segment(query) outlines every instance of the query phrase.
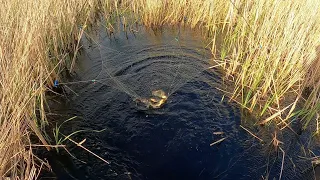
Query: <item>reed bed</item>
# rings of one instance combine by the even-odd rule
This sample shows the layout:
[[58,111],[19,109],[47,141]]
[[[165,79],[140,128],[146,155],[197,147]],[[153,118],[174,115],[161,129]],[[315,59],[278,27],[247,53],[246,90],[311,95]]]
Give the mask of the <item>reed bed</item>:
[[45,92],[52,83],[54,79],[58,78],[57,74],[67,58],[69,53],[75,50],[75,42],[80,31],[78,26],[85,24],[88,18],[95,7],[95,1],[78,0],[70,1],[52,1],[46,0],[42,1],[20,0],[1,0],[0,17],[0,98],[1,102],[0,115],[0,178],[2,179],[6,177],[24,179],[31,179],[37,176],[40,168],[43,163],[34,156],[32,152],[32,148],[35,144],[31,144],[30,139],[31,134],[36,135],[39,139],[39,143],[50,149],[49,143],[42,134],[42,128],[47,123],[44,111],[45,105]]
[[[266,124],[274,121],[282,128],[289,126],[292,116],[298,114],[305,118],[305,128],[319,111],[320,71],[320,58],[316,48],[320,43],[320,1],[316,0],[287,1],[267,0],[231,0],[227,1],[217,0],[61,0],[54,1],[46,0],[39,1],[24,0],[0,0],[1,4],[0,13],[0,96],[1,103],[0,114],[0,178],[8,177],[23,179],[32,179],[36,178],[44,162],[32,154],[33,146],[43,146],[50,150],[49,143],[43,133],[43,127],[47,124],[45,110],[45,92],[49,90],[54,80],[59,78],[59,72],[64,68],[71,70],[75,63],[77,53],[80,47],[79,41],[84,30],[95,22],[100,16],[104,16],[106,20],[106,28],[110,31],[114,30],[113,22],[119,19],[129,28],[136,23],[141,23],[152,28],[158,28],[164,25],[184,25],[194,28],[202,27],[206,31],[214,61],[221,66],[225,73],[225,79],[234,82],[234,88],[230,93],[231,99],[238,102],[245,108],[252,112],[257,112],[259,123]],[[30,135],[36,135],[40,143],[31,144]],[[302,108],[296,108],[299,102],[305,103]],[[310,91],[307,95],[303,94],[305,88]]]

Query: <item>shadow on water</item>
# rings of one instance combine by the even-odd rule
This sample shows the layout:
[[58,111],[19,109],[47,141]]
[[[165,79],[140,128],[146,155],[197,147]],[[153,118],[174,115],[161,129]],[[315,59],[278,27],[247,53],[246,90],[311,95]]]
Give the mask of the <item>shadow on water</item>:
[[[239,127],[241,123],[245,126],[240,111],[236,105],[227,102],[226,98],[222,101],[223,94],[213,86],[219,87],[221,82],[220,75],[210,68],[209,60],[211,57],[209,51],[203,48],[205,44],[196,32],[187,29],[181,30],[167,28],[156,35],[151,31],[141,28],[139,34],[129,34],[128,40],[124,32],[109,38],[103,30],[99,30],[97,34],[83,39],[83,49],[77,65],[76,73],[67,81],[60,83],[64,90],[64,97],[52,96],[50,101],[51,113],[50,118],[59,124],[73,116],[78,117],[62,126],[61,132],[66,135],[79,130],[105,130],[101,132],[86,131],[71,137],[78,142],[86,139],[83,145],[111,163],[107,164],[72,143],[68,144],[68,149],[77,159],[72,158],[63,149],[60,154],[52,153],[46,157],[52,165],[53,171],[58,179],[131,179],[152,180],[239,179],[265,179],[279,178],[282,160],[282,153],[274,150],[270,143],[272,138],[270,129],[257,127],[253,130],[260,136],[264,138],[265,142],[261,143]],[[310,153],[302,147],[309,147],[309,141],[308,132],[298,137],[290,131],[285,131],[278,135],[286,154],[282,177],[286,179],[313,179],[314,175],[309,159],[304,158]],[[151,91],[161,89],[169,94],[169,98],[163,107],[159,109],[148,109],[144,107],[139,107],[133,100],[137,98],[146,98],[151,95]],[[227,138],[221,143],[210,146],[210,144],[222,138]]]

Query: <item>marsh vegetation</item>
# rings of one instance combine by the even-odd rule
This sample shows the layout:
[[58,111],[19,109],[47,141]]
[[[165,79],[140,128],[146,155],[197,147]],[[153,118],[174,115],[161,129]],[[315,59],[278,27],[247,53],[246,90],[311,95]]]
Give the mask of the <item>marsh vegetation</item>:
[[[59,80],[61,72],[65,70],[72,72],[77,62],[77,55],[81,48],[80,40],[83,35],[97,24],[102,22],[107,32],[111,35],[117,31],[115,22],[121,22],[125,30],[134,33],[137,23],[153,29],[158,29],[165,25],[174,25],[187,26],[191,28],[201,28],[212,54],[212,62],[223,70],[224,81],[233,83],[232,88],[222,89],[230,99],[236,102],[256,116],[256,124],[270,125],[275,124],[280,130],[290,128],[293,122],[301,119],[304,129],[310,127],[316,135],[318,131],[320,81],[319,62],[320,12],[320,1],[314,0],[288,1],[264,0],[255,1],[251,0],[242,1],[238,0],[223,1],[201,0],[133,0],[62,0],[54,1],[44,0],[40,1],[24,0],[1,0],[0,17],[0,93],[1,104],[0,115],[0,177],[18,177],[22,179],[36,178],[40,170],[47,163],[33,155],[33,148],[45,148],[49,150],[55,145],[51,145],[43,131],[48,122],[46,116],[46,102],[45,93],[52,90],[55,80]],[[37,140],[29,140],[35,135]],[[279,145],[275,138],[274,143]]]

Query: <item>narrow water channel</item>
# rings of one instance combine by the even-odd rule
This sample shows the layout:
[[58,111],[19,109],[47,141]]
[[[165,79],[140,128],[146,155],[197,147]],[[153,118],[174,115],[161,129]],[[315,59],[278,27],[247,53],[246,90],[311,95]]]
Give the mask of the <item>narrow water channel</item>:
[[[237,105],[229,102],[217,88],[222,84],[221,76],[209,61],[212,57],[209,50],[205,48],[206,44],[197,32],[189,29],[175,29],[167,28],[157,32],[140,28],[136,34],[121,32],[110,37],[102,29],[83,38],[81,56],[77,62],[75,73],[61,82],[59,86],[63,87],[63,96],[55,96],[49,101],[52,113],[51,117],[52,121],[59,124],[71,117],[78,116],[73,120],[66,123],[59,130],[65,135],[81,130],[88,130],[72,136],[73,140],[79,142],[85,139],[84,146],[111,163],[107,164],[86,151],[67,141],[69,151],[76,159],[71,157],[64,151],[60,149],[60,155],[48,155],[49,162],[53,164],[53,171],[59,179],[103,179],[120,180],[124,179],[155,180],[260,179],[279,179],[282,163],[282,152],[273,150],[270,128],[248,127],[260,137],[265,137],[265,142],[260,142],[241,128],[240,124],[246,125]],[[285,131],[277,136],[284,144],[285,155],[282,175],[282,179],[313,179],[314,175],[309,158],[303,147],[309,147],[309,138],[307,133],[299,136],[289,131]],[[154,90],[161,90],[166,93],[167,99],[161,108],[153,109],[142,104],[136,103],[136,99],[150,99]],[[210,144],[224,138],[222,142],[210,146]]]

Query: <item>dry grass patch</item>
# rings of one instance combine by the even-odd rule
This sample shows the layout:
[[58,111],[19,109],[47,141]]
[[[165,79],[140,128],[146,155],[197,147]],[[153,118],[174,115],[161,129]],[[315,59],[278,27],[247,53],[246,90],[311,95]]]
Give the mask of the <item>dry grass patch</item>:
[[[30,140],[31,131],[39,137],[41,144],[48,145],[45,138],[42,136],[41,127],[46,124],[46,119],[44,111],[45,103],[45,99],[44,94],[48,86],[52,83],[54,79],[58,78],[56,73],[60,70],[68,53],[74,51],[76,38],[79,32],[78,25],[84,24],[95,6],[95,1],[58,1],[2,0],[0,11],[0,79],[0,98],[1,102],[0,115],[0,174],[1,178],[7,177],[25,179],[30,179],[34,177],[38,174],[40,168],[39,163],[35,164],[37,158],[33,155]],[[46,146],[48,150],[51,147]]]

